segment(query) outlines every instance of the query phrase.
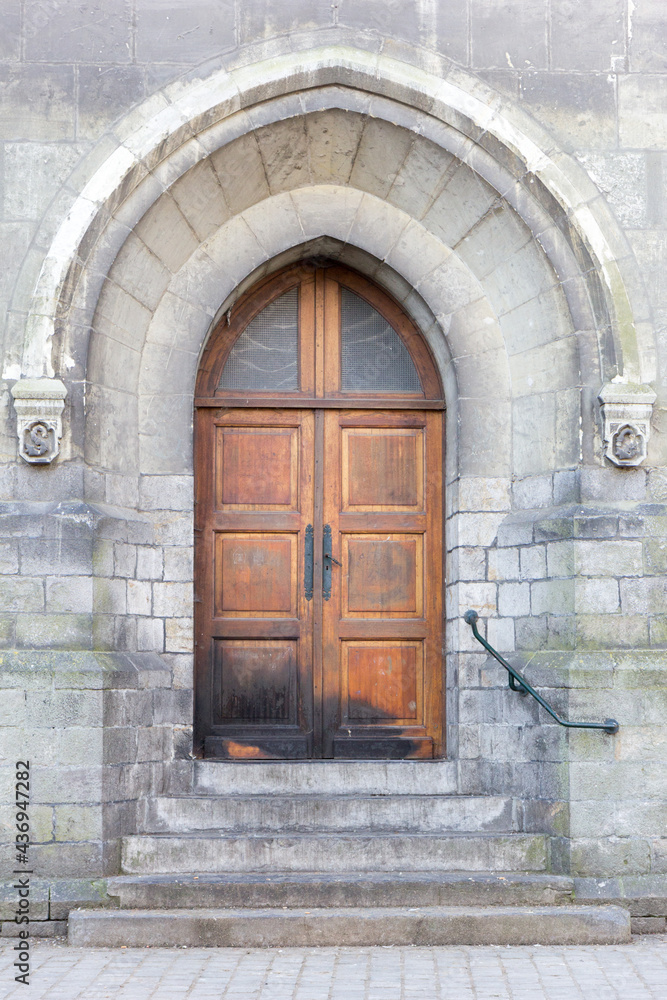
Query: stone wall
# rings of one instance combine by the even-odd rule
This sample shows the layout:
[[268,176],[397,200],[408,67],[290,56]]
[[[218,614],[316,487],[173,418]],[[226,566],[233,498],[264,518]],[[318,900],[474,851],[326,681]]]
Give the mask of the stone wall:
[[[586,875],[665,873],[666,653],[667,439],[664,379],[667,313],[664,91],[667,87],[666,16],[656,3],[464,0],[375,2],[113,0],[91,8],[58,0],[5,0],[0,11],[1,273],[3,356],[0,443],[0,683],[7,691],[0,718],[4,801],[18,750],[35,761],[35,830],[44,882],[44,913],[60,920],[66,900],[98,895],[67,878],[97,879],[116,870],[119,835],[132,829],[141,801],[178,777],[192,722],[192,400],[195,372],[215,317],[258,277],[308,253],[325,253],[363,271],[395,295],[423,330],[440,365],[447,396],[448,751],[459,762],[460,790],[524,794],[526,827],[553,833],[553,867]],[[650,382],[658,395],[647,461],[642,469],[616,469],[604,458],[597,393],[613,379]],[[17,457],[15,415],[9,391],[17,378],[54,373],[67,387],[61,456],[50,466],[30,467]],[[489,622],[487,634],[569,718],[620,720],[620,735],[565,733],[506,686],[506,679],[477,647],[460,615],[472,606]]]

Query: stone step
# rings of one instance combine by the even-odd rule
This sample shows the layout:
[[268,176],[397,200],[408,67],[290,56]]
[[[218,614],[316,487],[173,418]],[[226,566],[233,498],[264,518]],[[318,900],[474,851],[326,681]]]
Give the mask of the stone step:
[[140,910],[73,910],[69,917],[69,943],[74,946],[111,947],[280,947],[410,945],[516,945],[617,944],[630,941],[630,917],[627,911],[617,906],[517,907],[433,907],[255,909]]
[[288,871],[348,872],[371,871],[545,871],[547,859],[547,844],[544,835],[514,834],[448,834],[328,833],[268,835],[235,835],[216,830],[195,833],[136,835],[123,837],[122,872],[129,874],[146,874],[190,872]]
[[174,833],[209,830],[264,832],[355,831],[476,832],[496,831],[513,832],[521,828],[521,803],[510,798],[486,796],[385,795],[302,795],[170,796],[149,800],[140,829],[143,833],[167,832]]
[[515,873],[435,872],[351,872],[346,874],[313,872],[240,873],[121,876],[110,879],[107,886],[108,895],[118,898],[121,908],[155,909],[238,908],[382,907],[524,905],[529,907],[572,904],[573,879],[567,876]]
[[314,793],[335,795],[348,794],[398,795],[403,794],[447,795],[456,794],[458,790],[456,763],[451,761],[406,760],[390,761],[361,761],[310,760],[306,761],[194,761],[194,794],[229,795],[271,794],[280,795]]

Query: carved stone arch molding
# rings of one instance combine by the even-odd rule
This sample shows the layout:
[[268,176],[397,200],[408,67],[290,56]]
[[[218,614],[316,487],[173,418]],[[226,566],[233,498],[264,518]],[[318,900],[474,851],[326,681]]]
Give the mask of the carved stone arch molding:
[[[387,57],[339,46],[294,53],[217,72],[205,80],[176,86],[134,113],[116,130],[115,147],[90,178],[56,236],[45,261],[26,326],[23,367],[25,376],[48,377],[68,367],[70,378],[88,379],[90,414],[86,456],[98,467],[120,471],[172,471],[169,442],[179,438],[180,466],[190,461],[172,421],[168,434],[158,410],[170,364],[183,359],[182,372],[192,373],[213,314],[241,282],[296,246],[327,236],[346,248],[345,259],[351,264],[355,247],[366,253],[364,269],[390,288],[397,275],[416,291],[406,293],[406,308],[433,314],[428,335],[441,360],[455,426],[464,428],[468,458],[449,473],[524,475],[578,461],[579,386],[584,387],[584,453],[593,456],[592,402],[601,384],[615,376],[635,385],[654,378],[654,343],[632,257],[606,204],[585,173],[524,115],[457,69],[442,77]],[[379,153],[398,156],[394,193],[379,191],[372,176],[341,176],[339,185],[321,185],[308,137],[308,120],[335,108],[353,119],[385,123],[392,140]],[[207,165],[244,143],[276,168],[263,197],[238,202],[205,233],[205,212],[186,217],[179,204],[177,189],[203,177]],[[279,148],[271,152],[271,135],[297,119],[303,123],[306,157],[299,163]],[[136,435],[121,441],[98,418],[112,407],[135,408]],[[542,408],[549,395],[552,430],[541,451],[530,438],[531,417]],[[119,288],[132,315],[123,320],[123,302],[109,306],[104,292]],[[157,263],[141,289],[126,287],[153,258]],[[504,259],[485,273],[488,250],[496,245]],[[422,194],[434,204],[414,205],[423,175],[432,177]],[[189,403],[178,385],[182,421],[189,421]],[[214,171],[224,190],[224,161]],[[432,186],[433,175],[445,180],[440,193]],[[476,423],[465,420],[465,406],[476,413]],[[434,214],[434,206],[445,198],[447,211]],[[397,179],[413,199],[401,199]],[[567,454],[558,455],[557,439],[564,441]],[[554,386],[554,372],[559,372],[564,384]],[[180,340],[187,326],[188,351]],[[87,358],[89,329],[95,330]],[[75,455],[84,442],[70,443]]]

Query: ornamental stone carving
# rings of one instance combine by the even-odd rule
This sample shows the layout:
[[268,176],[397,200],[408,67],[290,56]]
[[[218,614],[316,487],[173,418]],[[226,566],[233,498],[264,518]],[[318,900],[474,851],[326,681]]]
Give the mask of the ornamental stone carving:
[[601,404],[603,420],[605,456],[618,467],[635,467],[640,465],[646,457],[651,430],[651,420],[653,404],[656,399],[656,393],[647,385],[607,383],[602,389],[598,397]]
[[17,431],[19,446],[19,455],[29,464],[50,464],[59,453],[59,443],[62,436],[62,423],[61,416],[67,391],[63,383],[56,379],[25,379],[15,383],[11,390],[17,417]]

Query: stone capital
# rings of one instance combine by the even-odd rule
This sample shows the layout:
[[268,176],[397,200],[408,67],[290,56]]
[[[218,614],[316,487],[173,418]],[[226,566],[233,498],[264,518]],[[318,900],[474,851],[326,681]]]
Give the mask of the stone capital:
[[30,464],[50,464],[59,453],[59,443],[63,433],[61,416],[67,391],[64,385],[59,379],[24,379],[17,382],[11,389],[17,416],[17,432],[19,447],[19,455]]
[[646,457],[651,430],[651,421],[653,405],[656,399],[656,394],[650,386],[631,383],[612,383],[605,384],[598,395],[602,410],[605,456],[618,467],[635,467],[640,465]]

